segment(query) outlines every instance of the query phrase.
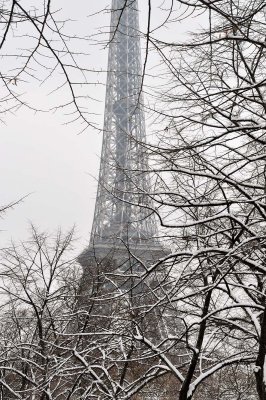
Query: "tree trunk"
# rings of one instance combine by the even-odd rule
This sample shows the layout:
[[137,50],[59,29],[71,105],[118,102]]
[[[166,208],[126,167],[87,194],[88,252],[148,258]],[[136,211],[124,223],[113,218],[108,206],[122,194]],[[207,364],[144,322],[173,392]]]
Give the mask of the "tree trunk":
[[265,357],[266,353],[266,307],[265,307],[261,323],[261,333],[259,345],[259,349],[258,356],[256,362],[255,377],[256,375],[256,384],[258,395],[260,400],[266,400],[266,361]]

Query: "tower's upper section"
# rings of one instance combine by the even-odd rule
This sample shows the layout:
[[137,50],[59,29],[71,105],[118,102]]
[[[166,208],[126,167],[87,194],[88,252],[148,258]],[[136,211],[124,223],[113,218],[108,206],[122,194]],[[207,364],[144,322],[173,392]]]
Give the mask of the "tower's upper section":
[[148,241],[156,244],[153,239],[157,232],[155,222],[150,208],[151,204],[148,199],[150,182],[148,176],[148,166],[147,155],[145,151],[145,124],[142,94],[142,72],[138,10],[138,0],[112,0],[109,51],[103,140],[98,188],[90,246],[107,245],[117,239],[136,246],[141,245]]

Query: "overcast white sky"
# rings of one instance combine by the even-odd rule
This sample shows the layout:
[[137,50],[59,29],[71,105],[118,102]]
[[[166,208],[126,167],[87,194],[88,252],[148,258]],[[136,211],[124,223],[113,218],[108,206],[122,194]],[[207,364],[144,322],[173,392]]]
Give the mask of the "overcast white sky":
[[[7,245],[11,238],[15,240],[24,240],[28,238],[29,222],[33,223],[42,231],[54,232],[60,225],[64,230],[76,225],[77,235],[80,239],[77,251],[81,250],[88,242],[93,215],[102,135],[91,128],[79,135],[79,126],[72,124],[68,125],[64,124],[67,120],[63,113],[55,113],[35,114],[22,108],[14,115],[8,115],[1,127],[1,162],[0,182],[1,186],[1,204],[6,204],[27,195],[24,201],[8,212],[0,222],[0,230],[1,246]],[[99,32],[99,28],[109,26],[109,13],[103,13],[93,16],[87,17],[109,5],[108,0],[88,1],[81,0],[69,1],[57,0],[58,5],[62,5],[64,14],[79,22],[72,24],[73,28],[78,35],[93,35]],[[89,68],[101,69],[105,70],[107,66],[107,50],[100,45],[88,42],[85,49],[88,54],[86,61]],[[31,82],[27,86],[27,98],[31,101],[46,105],[53,101],[52,97],[47,96],[55,81],[51,81],[47,86],[39,87],[39,83]],[[92,119],[101,126],[103,119],[105,89],[103,85],[90,86],[90,95],[97,98],[99,102],[88,102],[89,111],[99,114]],[[182,24],[175,23],[171,29],[161,31],[165,39],[171,40],[192,27],[186,23]],[[168,2],[160,0],[152,0],[153,11],[152,16],[153,26],[159,25],[164,17],[163,11],[159,9],[159,5]],[[139,0],[141,25],[143,30],[147,21],[147,0]],[[105,74],[100,74],[91,78],[105,83]],[[72,32],[69,25],[68,31]]]

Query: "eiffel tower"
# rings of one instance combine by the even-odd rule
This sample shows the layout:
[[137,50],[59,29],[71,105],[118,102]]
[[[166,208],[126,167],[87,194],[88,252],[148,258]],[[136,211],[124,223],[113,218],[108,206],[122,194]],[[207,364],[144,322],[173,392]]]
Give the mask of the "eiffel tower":
[[[158,307],[155,311],[150,305],[158,300],[157,294],[162,293],[161,284],[165,285],[167,273],[165,266],[151,273],[146,273],[148,268],[167,253],[158,239],[158,234],[152,201],[150,200],[151,184],[149,173],[148,157],[145,144],[146,138],[142,90],[142,72],[138,4],[138,0],[112,0],[106,93],[102,150],[95,210],[89,245],[78,258],[83,268],[83,276],[80,284],[78,310],[84,310],[86,328],[82,327],[82,331],[90,332],[97,341],[97,346],[106,348],[112,359],[117,359],[116,367],[112,368],[112,375],[116,374],[121,385],[124,378],[126,382],[133,382],[157,360],[150,360],[143,363],[135,361],[124,366],[124,353],[121,346],[128,351],[128,362],[131,356],[137,359],[141,345],[134,343],[134,354],[131,354],[132,342],[136,324],[151,340],[160,338],[164,323],[163,312]],[[147,393],[135,398],[150,399],[150,393],[157,393],[161,382],[148,385]],[[98,336],[99,331],[117,332],[114,336]],[[88,341],[85,334],[83,340],[86,347]],[[99,357],[96,350],[95,358]],[[165,400],[169,398],[163,394]]]
[[[139,259],[149,262],[155,261],[163,255],[163,248],[157,238],[158,234],[151,201],[148,196],[151,186],[149,175],[148,158],[145,149],[146,134],[142,90],[142,71],[138,6],[138,0],[112,0],[108,64],[105,107],[103,137],[99,178],[94,216],[89,247],[79,256],[79,261],[83,268],[85,282],[88,266],[107,260],[125,273],[129,267],[135,272],[140,270]],[[103,267],[102,274],[106,273],[107,267]]]

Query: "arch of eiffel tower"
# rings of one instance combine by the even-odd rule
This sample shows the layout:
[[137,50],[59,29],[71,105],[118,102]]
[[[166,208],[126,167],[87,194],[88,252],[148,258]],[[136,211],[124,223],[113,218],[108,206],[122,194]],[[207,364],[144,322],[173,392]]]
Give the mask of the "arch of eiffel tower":
[[140,257],[146,262],[156,260],[163,254],[163,249],[157,238],[158,234],[155,219],[151,209],[152,205],[148,195],[151,185],[148,175],[148,160],[144,145],[146,138],[142,90],[142,70],[139,25],[138,6],[138,0],[112,0],[108,65],[102,150],[98,186],[94,216],[89,247],[80,255],[79,260],[86,276],[86,269],[93,259],[99,262],[106,258],[116,261],[117,265],[124,266],[124,273],[128,265],[129,254],[132,261],[132,255]]

